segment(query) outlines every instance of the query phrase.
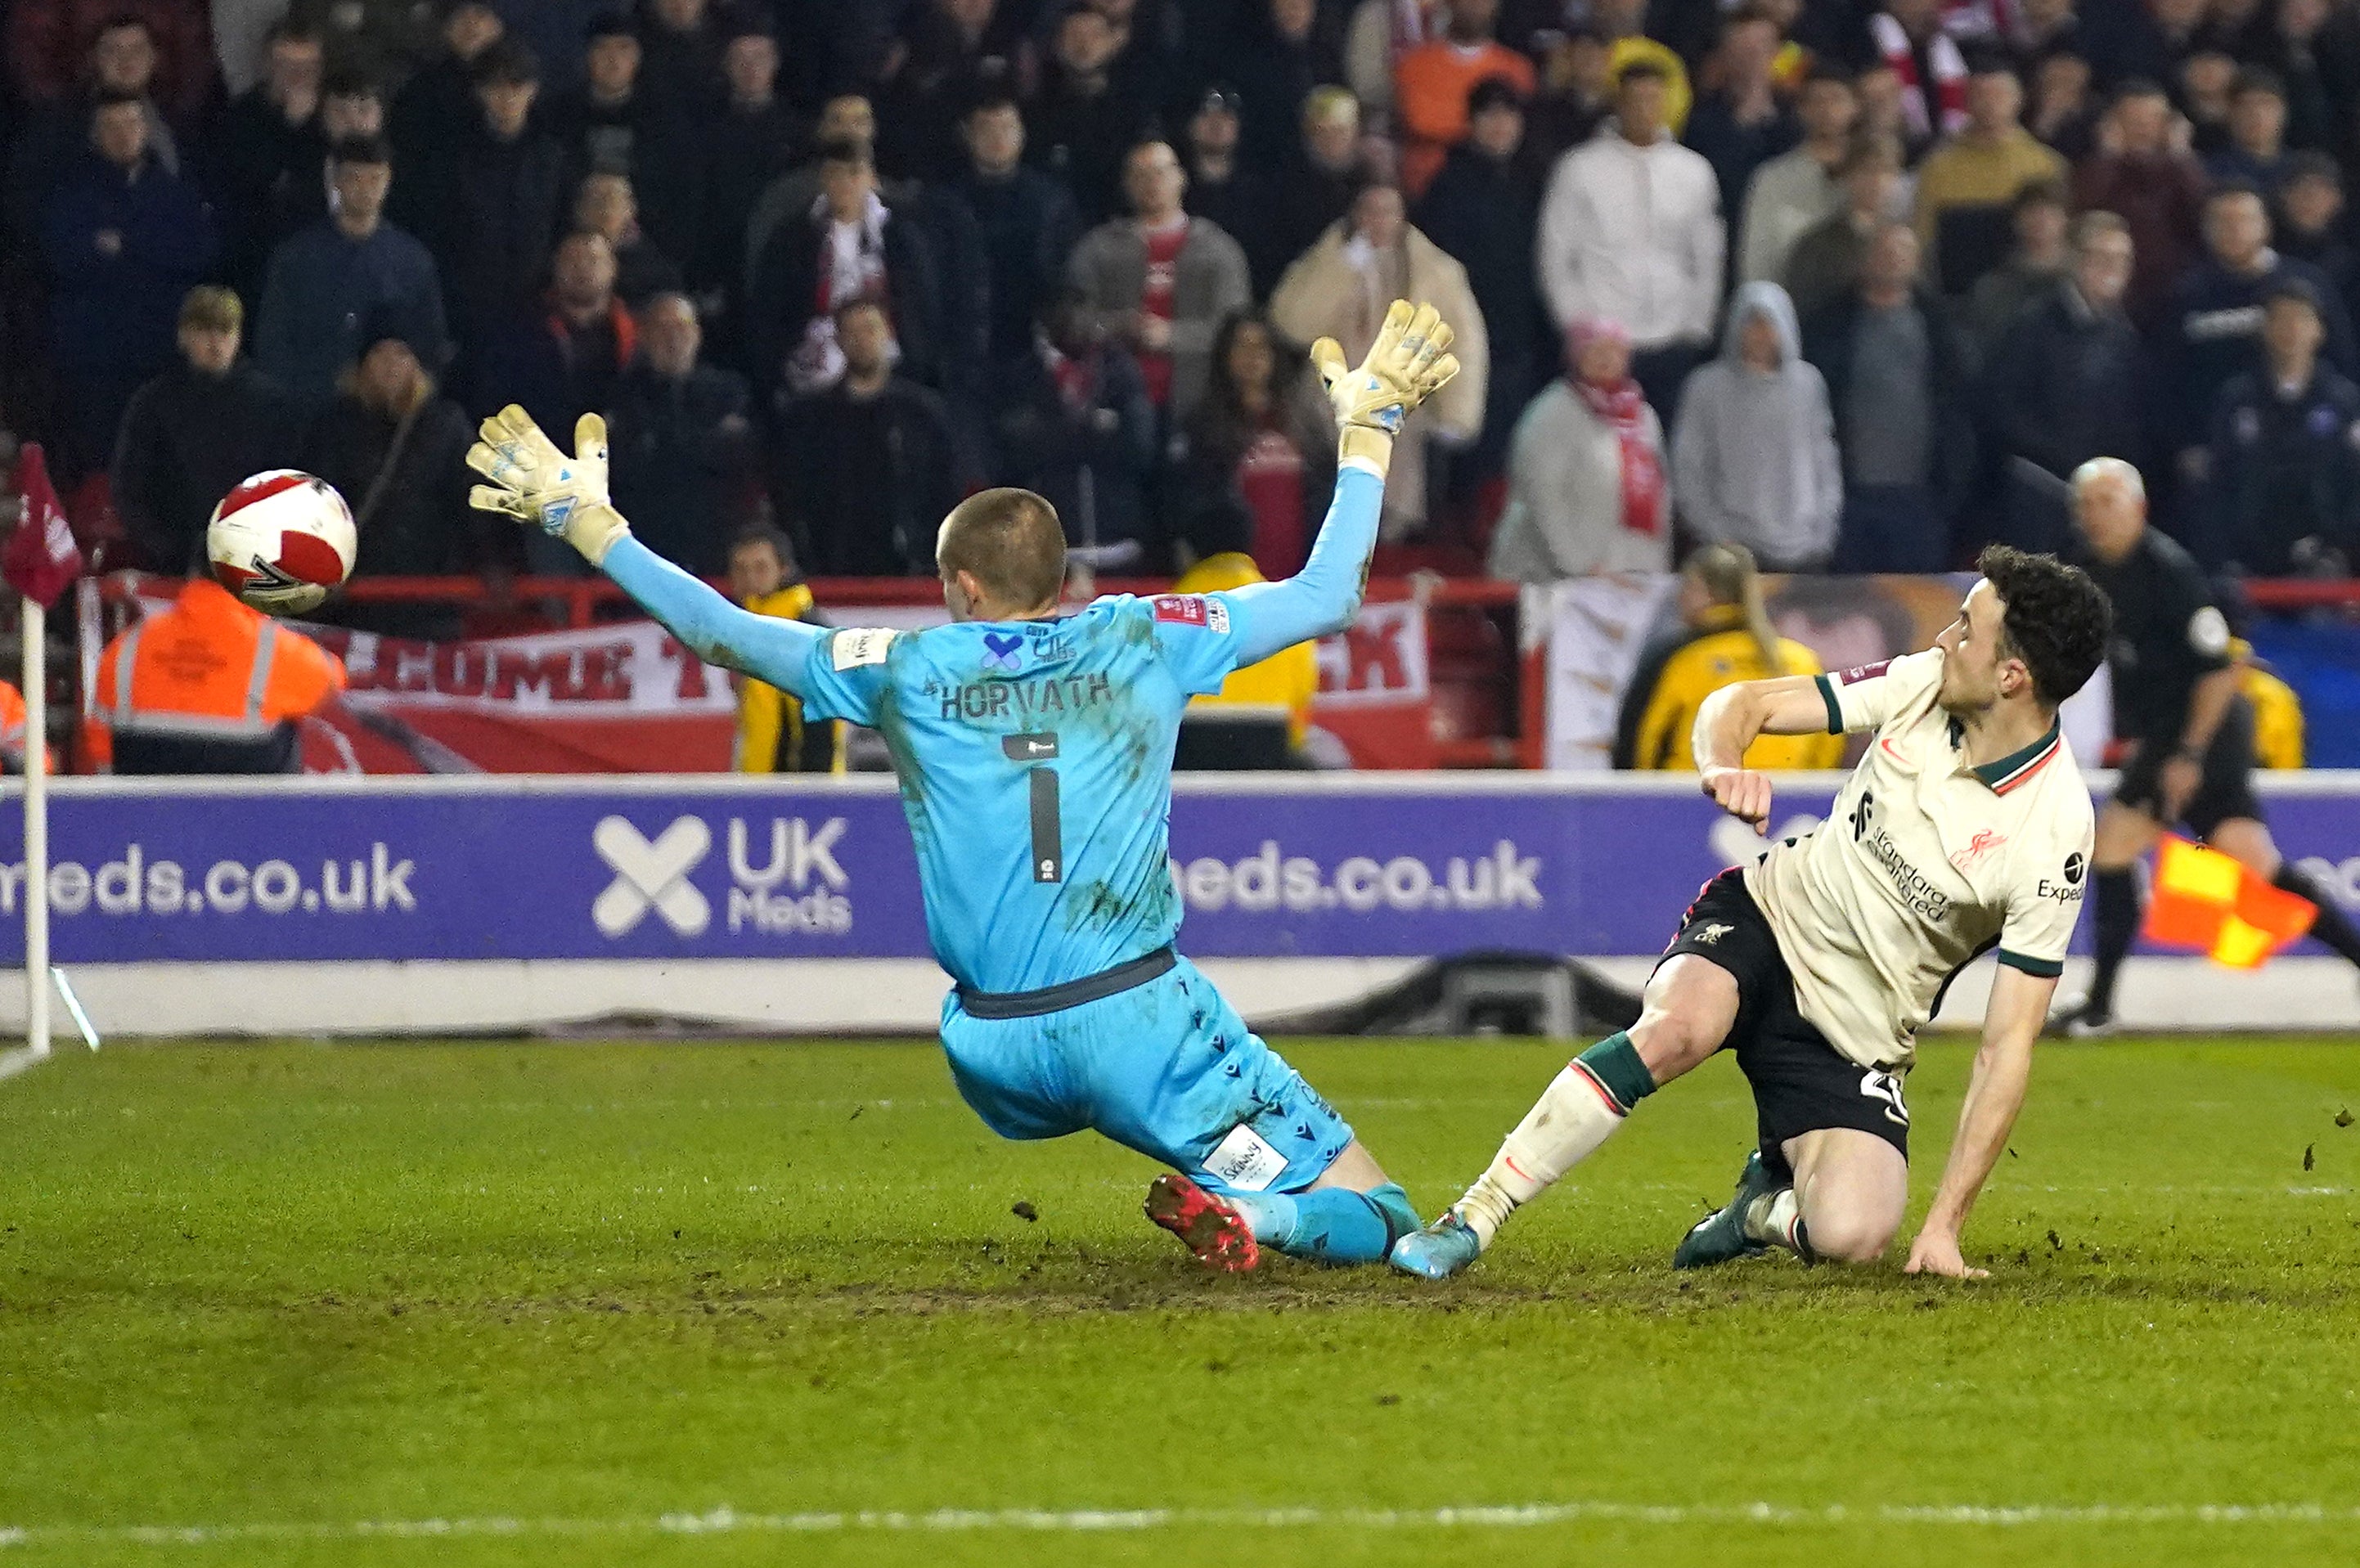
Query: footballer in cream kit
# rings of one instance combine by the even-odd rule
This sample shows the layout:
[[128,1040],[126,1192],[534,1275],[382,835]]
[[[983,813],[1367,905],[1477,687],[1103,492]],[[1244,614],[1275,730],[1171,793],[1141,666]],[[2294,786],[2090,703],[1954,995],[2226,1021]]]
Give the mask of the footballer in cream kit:
[[1871,732],[1871,740],[1825,822],[1705,884],[1649,979],[1638,1021],[1583,1052],[1553,1081],[1479,1178],[1441,1218],[1395,1245],[1393,1265],[1426,1278],[1445,1278],[1472,1265],[1508,1218],[1597,1149],[1649,1094],[1729,1048],[1754,1093],[1757,1136],[1732,1202],[1691,1228],[1671,1258],[1676,1269],[1723,1264],[1781,1248],[1811,1261],[1870,1264],[1886,1254],[1907,1210],[1910,1115],[1903,1085],[1923,1029],[1955,975],[1987,950],[1999,960],[1955,1138],[1907,1268],[1955,1277],[1977,1273],[1960,1248],[1964,1224],[2017,1115],[2089,877],[2095,813],[2057,715],[2103,659],[2112,607],[2089,573],[2051,558],[1993,546],[1980,559],[1982,575],[1932,648],[1845,673],[1740,681],[1715,691],[1699,707],[1693,746],[1704,793],[1760,832],[1770,819],[1775,779],[1743,764],[1758,735]]
[[1775,845],[1744,873],[1748,888],[1766,917],[1792,977],[1797,1007],[1838,1051],[1864,1067],[1905,1072],[1914,1059],[1915,1040],[1953,975],[1994,944],[1999,963],[2041,978],[2058,977],[2082,902],[2094,832],[2094,808],[2069,744],[2055,724],[2025,749],[1980,766],[1966,761],[1961,725],[1938,702],[1944,654],[1931,648],[1882,664],[1816,678],[1831,734],[1874,730],[1874,739],[1819,829]]

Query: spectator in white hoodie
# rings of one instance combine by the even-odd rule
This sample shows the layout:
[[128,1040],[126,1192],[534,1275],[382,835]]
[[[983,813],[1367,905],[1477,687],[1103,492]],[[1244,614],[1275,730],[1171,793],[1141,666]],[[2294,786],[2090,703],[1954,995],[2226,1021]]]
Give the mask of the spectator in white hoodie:
[[1800,357],[1800,336],[1791,300],[1775,282],[1743,285],[1730,310],[1721,357],[1691,376],[1684,391],[1672,444],[1672,486],[1679,515],[1691,531],[1702,540],[1742,544],[1768,572],[1819,572],[1832,553],[1842,507],[1841,473],[1826,387],[1819,371]]
[[1718,320],[1726,244],[1717,179],[1709,161],[1674,138],[1666,124],[1666,74],[1650,60],[1626,63],[1617,82],[1614,122],[1591,141],[1567,153],[1554,172],[1541,214],[1537,262],[1545,292],[1561,328],[1588,317],[1616,321],[1628,329],[1633,348],[1632,373],[1656,408],[1674,408],[1686,376],[1709,354]]

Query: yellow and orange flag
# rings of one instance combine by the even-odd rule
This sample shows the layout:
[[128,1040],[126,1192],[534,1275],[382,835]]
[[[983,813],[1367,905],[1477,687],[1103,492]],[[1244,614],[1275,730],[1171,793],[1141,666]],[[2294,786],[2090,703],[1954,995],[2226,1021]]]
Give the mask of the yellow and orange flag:
[[2278,949],[2307,933],[2318,910],[2311,902],[2278,887],[2227,855],[2167,833],[2161,840],[2143,933],[2151,942],[2203,949],[2217,962],[2238,968],[2256,968]]

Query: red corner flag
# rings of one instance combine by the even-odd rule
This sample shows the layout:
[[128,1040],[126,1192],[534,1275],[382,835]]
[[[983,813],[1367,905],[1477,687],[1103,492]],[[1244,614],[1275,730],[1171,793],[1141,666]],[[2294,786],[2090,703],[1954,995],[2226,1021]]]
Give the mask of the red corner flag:
[[2219,963],[2239,968],[2257,967],[2278,950],[2306,933],[2317,913],[2313,903],[2278,888],[2226,855],[2167,834],[2162,836],[2144,934],[2152,942],[2205,949]]
[[0,579],[46,609],[82,571],[83,560],[48,474],[40,446],[27,442],[21,451],[14,483],[26,506],[23,521],[0,550]]

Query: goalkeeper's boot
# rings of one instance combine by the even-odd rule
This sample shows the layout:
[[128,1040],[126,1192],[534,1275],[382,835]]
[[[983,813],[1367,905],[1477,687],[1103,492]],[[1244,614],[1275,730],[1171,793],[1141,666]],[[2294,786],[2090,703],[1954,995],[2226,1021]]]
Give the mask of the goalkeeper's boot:
[[1464,1271],[1480,1254],[1483,1245],[1476,1231],[1453,1210],[1448,1210],[1425,1227],[1403,1237],[1393,1247],[1389,1259],[1395,1269],[1431,1279],[1445,1279]]
[[1746,1230],[1747,1215],[1756,1200],[1775,1192],[1778,1185],[1770,1180],[1758,1149],[1750,1153],[1731,1203],[1695,1225],[1677,1248],[1672,1262],[1676,1269],[1698,1269],[1761,1255],[1768,1245],[1751,1236]]
[[1167,1171],[1152,1181],[1143,1208],[1150,1221],[1176,1236],[1204,1267],[1221,1272],[1242,1272],[1257,1267],[1260,1248],[1249,1225],[1237,1211],[1183,1174]]

